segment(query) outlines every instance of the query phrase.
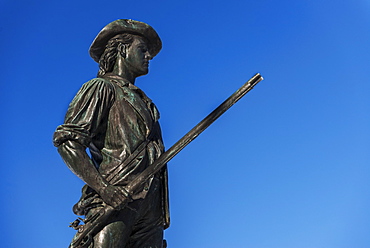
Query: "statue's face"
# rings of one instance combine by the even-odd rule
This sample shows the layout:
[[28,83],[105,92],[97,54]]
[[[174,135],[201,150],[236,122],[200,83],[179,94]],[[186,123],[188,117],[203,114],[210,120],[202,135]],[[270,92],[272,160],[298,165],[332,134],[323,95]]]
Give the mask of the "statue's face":
[[141,76],[142,75],[146,75],[148,72],[149,60],[152,58],[148,50],[147,44],[146,43],[143,38],[139,36],[135,36],[134,40],[130,47],[127,49],[126,54],[125,62],[126,68],[132,72],[135,77]]

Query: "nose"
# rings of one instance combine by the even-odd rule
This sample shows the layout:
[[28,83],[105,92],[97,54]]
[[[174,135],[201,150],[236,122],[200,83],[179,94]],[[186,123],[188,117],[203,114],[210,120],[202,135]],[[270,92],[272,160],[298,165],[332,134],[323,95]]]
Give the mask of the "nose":
[[149,60],[151,60],[153,58],[149,52],[148,50],[145,54],[145,58]]

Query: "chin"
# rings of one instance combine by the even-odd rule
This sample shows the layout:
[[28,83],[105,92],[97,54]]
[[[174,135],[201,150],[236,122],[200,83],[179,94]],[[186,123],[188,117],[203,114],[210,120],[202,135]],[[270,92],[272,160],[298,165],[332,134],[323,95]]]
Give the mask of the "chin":
[[137,77],[145,75],[147,75],[149,71],[147,70],[145,71],[141,71],[143,72],[138,73]]
[[144,70],[143,70],[141,74],[141,75],[145,75],[149,73],[149,69],[148,68]]

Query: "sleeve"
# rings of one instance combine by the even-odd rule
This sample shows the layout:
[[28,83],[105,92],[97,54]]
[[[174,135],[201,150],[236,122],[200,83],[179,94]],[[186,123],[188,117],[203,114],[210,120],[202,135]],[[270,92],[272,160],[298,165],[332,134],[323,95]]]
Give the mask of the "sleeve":
[[53,144],[57,147],[69,140],[78,142],[86,148],[90,143],[92,138],[96,132],[101,121],[106,118],[110,108],[114,101],[114,86],[108,81],[100,78],[96,78],[89,81],[83,85],[70,104],[65,119],[65,123],[57,127],[53,139]]

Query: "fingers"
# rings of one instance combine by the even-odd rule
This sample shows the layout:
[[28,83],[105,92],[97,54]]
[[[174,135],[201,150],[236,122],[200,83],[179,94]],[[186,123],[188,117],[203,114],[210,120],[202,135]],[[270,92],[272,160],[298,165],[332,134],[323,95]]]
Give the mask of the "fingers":
[[118,188],[116,188],[115,191],[114,195],[112,197],[113,201],[115,205],[114,207],[117,207],[123,203],[126,199],[125,195],[121,193],[123,192]]
[[128,192],[123,188],[118,186],[108,185],[110,186],[105,187],[101,194],[100,194],[104,202],[113,207],[116,208],[123,204],[126,201],[130,199]]

